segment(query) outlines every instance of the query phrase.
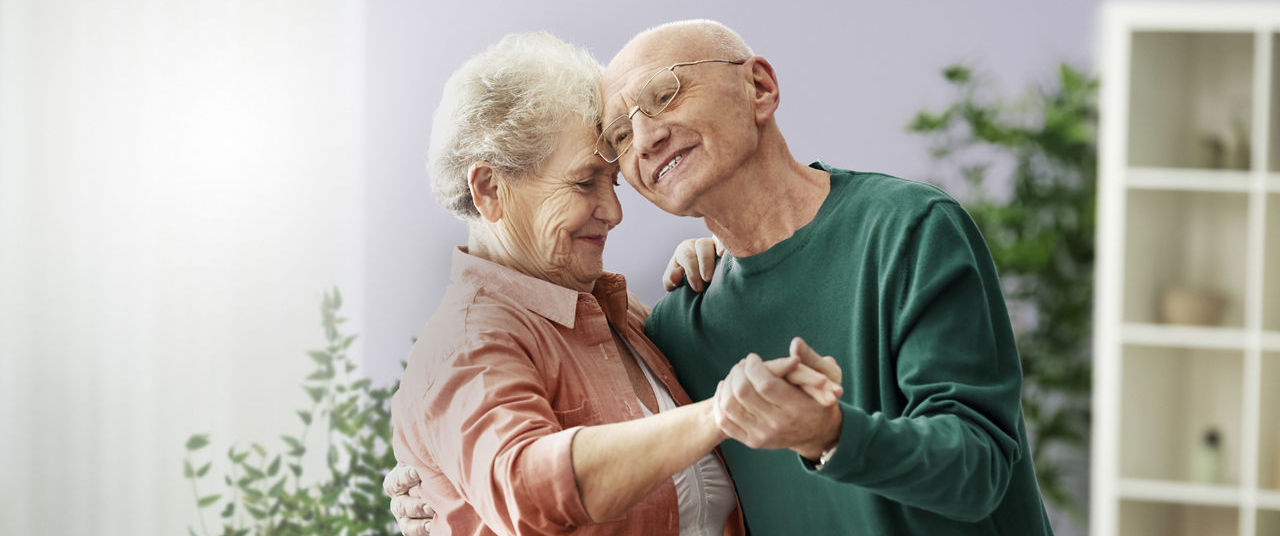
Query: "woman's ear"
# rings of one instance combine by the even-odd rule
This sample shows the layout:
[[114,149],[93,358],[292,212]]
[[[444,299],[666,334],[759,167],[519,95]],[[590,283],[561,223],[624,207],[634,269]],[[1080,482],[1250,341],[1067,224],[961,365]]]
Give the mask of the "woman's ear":
[[779,104],[780,100],[779,88],[775,72],[770,63],[762,57],[757,56],[748,60],[746,64],[750,70],[751,82],[753,86],[752,98],[755,111],[755,118],[758,125],[763,125],[771,119]]
[[503,208],[500,201],[499,194],[498,174],[491,164],[485,161],[477,161],[468,169],[468,183],[473,203],[484,220],[494,223],[502,219],[503,215]]

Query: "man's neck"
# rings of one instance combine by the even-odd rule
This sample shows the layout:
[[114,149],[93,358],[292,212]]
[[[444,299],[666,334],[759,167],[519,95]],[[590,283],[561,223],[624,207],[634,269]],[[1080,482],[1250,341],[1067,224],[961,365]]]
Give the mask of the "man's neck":
[[761,157],[744,165],[740,171],[717,187],[718,192],[708,192],[698,210],[709,230],[721,240],[727,251],[737,257],[746,257],[760,253],[791,236],[799,229],[813,220],[830,190],[829,173],[809,167],[795,160],[784,146],[779,150],[762,152]]

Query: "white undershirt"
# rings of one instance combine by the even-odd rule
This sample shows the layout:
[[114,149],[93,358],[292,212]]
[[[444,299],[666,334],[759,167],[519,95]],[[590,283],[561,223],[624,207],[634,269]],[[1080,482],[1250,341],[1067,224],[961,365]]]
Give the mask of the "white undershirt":
[[[737,504],[732,484],[722,463],[715,453],[711,452],[672,477],[678,497],[680,536],[722,536],[729,516]],[[677,407],[666,387],[655,379],[654,374],[626,340],[622,339],[645,375],[656,397],[659,412],[668,411]],[[640,406],[647,417],[653,414],[642,402]]]

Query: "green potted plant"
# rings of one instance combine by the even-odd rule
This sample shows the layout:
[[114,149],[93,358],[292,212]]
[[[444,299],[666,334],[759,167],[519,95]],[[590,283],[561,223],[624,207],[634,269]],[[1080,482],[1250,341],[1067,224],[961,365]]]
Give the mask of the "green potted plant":
[[[400,535],[381,486],[384,473],[396,464],[389,442],[392,437],[389,402],[398,385],[374,388],[368,378],[355,378],[356,366],[346,354],[357,335],[342,333],[341,295],[336,288],[325,294],[320,308],[326,341],[324,348],[307,352],[315,367],[302,384],[312,404],[296,412],[299,419],[299,434],[281,436],[281,447],[273,450],[255,442],[241,451],[233,444],[226,453],[227,469],[221,480],[207,478],[213,464],[205,454],[210,442],[208,434],[195,434],[187,440],[184,473],[191,483],[193,496],[200,511],[198,526],[188,528],[192,536],[297,535]],[[327,471],[320,475],[304,474],[304,462],[311,433],[324,434],[326,448],[323,454]],[[216,510],[219,526],[212,533],[206,517]]]

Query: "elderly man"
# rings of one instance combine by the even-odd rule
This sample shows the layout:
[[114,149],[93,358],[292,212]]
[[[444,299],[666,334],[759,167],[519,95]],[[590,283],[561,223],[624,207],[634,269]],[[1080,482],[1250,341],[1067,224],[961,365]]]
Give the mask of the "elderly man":
[[[714,397],[717,423],[733,440],[721,445],[751,533],[758,535],[814,534],[1051,535],[1035,477],[1020,406],[1021,371],[1007,311],[989,252],[966,211],[937,188],[876,173],[853,172],[818,162],[806,166],[793,158],[774,118],[781,92],[772,66],[730,29],[711,21],[687,21],[662,26],[637,35],[609,64],[603,81],[604,127],[596,149],[604,160],[617,163],[628,183],[650,201],[674,215],[700,217],[728,250],[705,293],[680,288],[655,305],[645,332],[670,359],[679,380],[694,401]],[[838,405],[822,407],[748,354],[784,355],[793,336],[804,337],[817,351],[834,356],[843,371],[844,393]]]

